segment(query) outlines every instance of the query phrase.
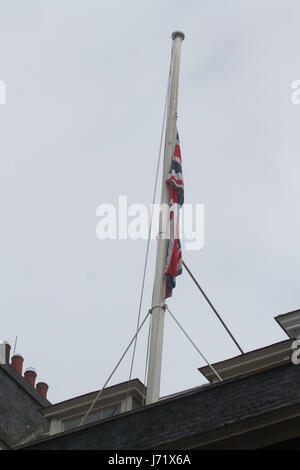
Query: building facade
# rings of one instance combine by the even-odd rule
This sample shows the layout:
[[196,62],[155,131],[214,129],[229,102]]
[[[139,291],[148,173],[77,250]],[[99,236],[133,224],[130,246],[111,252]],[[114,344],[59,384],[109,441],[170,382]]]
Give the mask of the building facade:
[[[199,368],[199,372],[207,379],[207,384],[160,399],[157,403],[145,406],[145,386],[137,379],[105,389],[93,407],[88,419],[81,425],[82,419],[99,393],[94,392],[52,405],[36,391],[29,393],[27,384],[22,394],[26,393],[27,409],[25,413],[21,395],[18,409],[11,411],[12,401],[6,401],[7,394],[1,395],[2,409],[5,409],[5,420],[21,421],[9,430],[0,427],[0,438],[6,448],[25,450],[112,450],[145,449],[182,450],[195,449],[202,450],[247,449],[298,449],[300,445],[300,368],[297,361],[298,336],[300,332],[300,310],[275,317],[288,336],[285,340],[212,365],[222,379],[222,382],[209,366]],[[0,374],[0,388],[12,387],[27,379],[21,377],[16,379],[18,372],[10,370],[13,366],[1,363]],[[26,422],[30,429],[26,435]]]

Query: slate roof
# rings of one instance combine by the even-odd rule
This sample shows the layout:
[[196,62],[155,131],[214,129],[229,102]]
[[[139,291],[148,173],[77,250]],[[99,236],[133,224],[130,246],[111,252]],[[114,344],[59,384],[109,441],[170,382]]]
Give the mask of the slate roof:
[[39,410],[52,404],[45,398],[33,387],[10,365],[0,365],[0,438],[11,448],[21,441],[25,440],[36,439],[39,434],[48,430],[49,426],[48,421],[40,414]]
[[225,429],[235,423],[244,423],[248,419],[267,416],[279,410],[284,412],[296,406],[300,414],[300,367],[289,363],[258,373],[245,377],[240,377],[220,383],[198,388],[169,398],[135,411],[130,412],[96,423],[88,425],[76,430],[65,432],[23,447],[25,449],[95,449],[120,450],[124,449],[191,448],[201,436],[218,429]]

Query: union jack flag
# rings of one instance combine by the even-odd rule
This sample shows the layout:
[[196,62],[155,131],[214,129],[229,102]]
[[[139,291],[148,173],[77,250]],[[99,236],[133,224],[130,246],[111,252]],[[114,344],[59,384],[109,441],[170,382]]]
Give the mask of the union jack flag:
[[177,130],[174,152],[170,171],[165,182],[169,185],[169,198],[170,220],[170,237],[169,239],[165,275],[166,273],[166,279],[165,298],[172,297],[172,291],[176,284],[176,277],[182,273],[182,252],[179,237],[179,210],[182,206],[184,201],[184,187],[182,171],[182,164],[180,146],[178,132]]

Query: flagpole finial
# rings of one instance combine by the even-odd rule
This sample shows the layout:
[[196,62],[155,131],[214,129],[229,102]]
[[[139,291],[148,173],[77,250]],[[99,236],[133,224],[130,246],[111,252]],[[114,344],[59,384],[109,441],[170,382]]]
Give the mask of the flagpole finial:
[[178,37],[182,39],[180,40],[184,40],[185,38],[185,36],[183,32],[179,31],[174,31],[172,34],[172,39],[174,40]]

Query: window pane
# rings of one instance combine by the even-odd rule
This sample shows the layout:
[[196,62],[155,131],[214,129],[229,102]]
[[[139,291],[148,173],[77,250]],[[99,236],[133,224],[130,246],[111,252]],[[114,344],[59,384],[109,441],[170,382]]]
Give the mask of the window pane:
[[89,414],[86,418],[84,424],[87,424],[101,419],[101,416],[100,411],[95,411],[97,412],[93,412],[89,413]]
[[[120,403],[105,409],[94,411],[90,413],[89,413],[84,422],[84,424],[88,424],[96,421],[114,416],[121,413],[121,405]],[[76,427],[80,425],[83,415],[72,418],[63,421],[63,430],[65,431],[76,428]]]
[[111,417],[116,415],[120,413],[120,404],[119,404],[114,407],[107,408],[103,410],[103,419]]
[[71,419],[63,421],[63,429],[64,431],[75,428],[76,427],[80,425],[82,417],[76,417]]

